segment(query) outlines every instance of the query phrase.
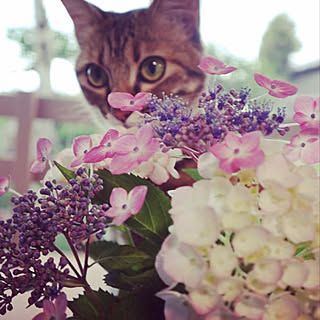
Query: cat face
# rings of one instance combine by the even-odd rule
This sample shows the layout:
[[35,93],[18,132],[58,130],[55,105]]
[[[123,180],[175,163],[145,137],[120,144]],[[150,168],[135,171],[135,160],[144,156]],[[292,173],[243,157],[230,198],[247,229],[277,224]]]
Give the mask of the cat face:
[[141,92],[151,92],[159,96],[164,92],[168,94],[172,93],[178,95],[191,103],[199,96],[203,88],[205,76],[198,67],[202,49],[198,31],[199,23],[199,0],[154,0],[149,8],[127,12],[122,14],[102,11],[96,7],[82,0],[62,0],[74,22],[76,35],[81,51],[76,64],[76,70],[79,82],[86,99],[94,106],[98,106],[104,115],[111,113],[122,122],[129,116],[129,112],[125,112],[111,108],[108,104],[107,97],[109,93],[119,91],[134,94]]

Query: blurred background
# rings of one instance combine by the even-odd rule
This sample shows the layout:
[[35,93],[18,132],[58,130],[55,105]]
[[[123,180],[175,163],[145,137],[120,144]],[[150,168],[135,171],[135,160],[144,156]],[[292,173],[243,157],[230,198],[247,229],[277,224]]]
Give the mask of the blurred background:
[[[38,137],[47,137],[53,141],[55,153],[70,146],[74,137],[83,134],[89,134],[101,130],[79,106],[84,104],[73,68],[78,52],[78,48],[73,32],[73,23],[60,0],[9,0],[2,8],[0,14],[0,176],[10,175],[14,189],[23,192],[40,177],[31,177],[28,173],[31,160],[35,158],[35,145]],[[287,80],[299,86],[299,95],[319,96],[320,59],[320,19],[320,0],[271,0],[265,1],[243,0],[201,0],[200,29],[206,53],[217,57],[229,65],[238,67],[238,73],[222,77],[224,87],[238,89],[245,85],[251,87],[254,94],[261,94],[261,88],[257,86],[253,79],[254,72],[260,72],[271,78]],[[106,11],[123,12],[138,8],[147,7],[151,0],[87,0]],[[19,319],[18,313],[23,311],[24,319],[29,319],[35,311],[31,308],[24,312],[25,302],[16,305],[17,311],[7,315],[5,319]],[[0,197],[0,216],[10,215],[9,195]],[[292,111],[293,99],[288,99],[285,103]]]

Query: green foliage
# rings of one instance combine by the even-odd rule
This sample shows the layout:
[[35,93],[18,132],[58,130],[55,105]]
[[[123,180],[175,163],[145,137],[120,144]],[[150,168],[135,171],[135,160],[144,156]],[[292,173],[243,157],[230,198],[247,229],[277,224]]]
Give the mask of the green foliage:
[[[163,311],[163,302],[158,298],[148,294],[139,294],[121,297],[115,297],[106,292],[105,292],[100,289],[99,291],[92,291],[90,296],[86,293],[85,293],[67,304],[74,314],[72,319],[77,320],[151,320],[149,319],[158,320],[164,320]],[[97,311],[97,303],[100,307],[102,312]],[[92,302],[95,301],[96,305]]]
[[120,175],[112,175],[108,170],[100,170],[96,172],[104,182],[103,189],[96,197],[97,203],[104,203],[108,201],[112,190],[115,187],[121,187],[129,191],[138,185],[146,185],[148,188],[148,192],[143,206],[139,213],[139,214],[133,216],[125,222],[125,225],[136,234],[145,239],[151,244],[157,248],[160,248],[160,245],[168,234],[168,228],[172,223],[171,219],[168,213],[170,206],[170,200],[162,191],[150,182],[144,179],[131,175],[126,174]]
[[183,172],[187,173],[190,177],[196,181],[202,180],[204,178],[202,177],[201,177],[198,171],[198,169],[194,168],[185,168],[187,169],[182,169]]
[[[77,55],[78,49],[77,45],[73,36],[56,31],[51,31],[53,35],[53,58],[61,58],[73,61]],[[19,43],[21,47],[21,54],[23,58],[33,59],[35,55],[36,50],[35,49],[35,35],[36,37],[35,29],[21,28],[11,28],[13,29],[8,29],[7,34],[8,38]]]
[[260,49],[259,58],[262,68],[262,72],[271,77],[278,77],[287,73],[290,55],[301,48],[301,44],[296,35],[294,22],[291,20],[287,14],[279,14],[270,23],[263,37]]

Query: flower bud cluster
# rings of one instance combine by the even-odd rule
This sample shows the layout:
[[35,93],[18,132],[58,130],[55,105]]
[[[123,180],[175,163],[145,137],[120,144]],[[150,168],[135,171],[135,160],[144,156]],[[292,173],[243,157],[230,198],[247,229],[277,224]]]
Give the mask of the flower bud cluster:
[[14,206],[12,219],[0,222],[0,313],[3,314],[12,309],[11,299],[18,294],[31,290],[31,294],[28,301],[30,305],[35,304],[40,307],[44,299],[55,299],[68,279],[69,271],[66,267],[68,262],[63,254],[58,265],[51,257],[45,261],[43,257],[56,250],[55,242],[57,235],[63,234],[68,241],[70,245],[80,249],[84,240],[88,240],[93,233],[100,239],[104,234],[108,223],[111,219],[104,215],[109,208],[107,204],[100,205],[92,204],[92,200],[98,192],[102,190],[103,181],[96,175],[89,177],[84,168],[79,168],[75,173],[75,178],[70,180],[70,185],[62,187],[54,181],[47,181],[40,191],[40,196],[30,190],[24,195],[11,198]]
[[[238,92],[232,88],[228,93],[224,93],[224,88],[219,84],[215,89],[207,94],[205,92],[199,100],[198,111],[193,109],[189,106],[180,98],[172,95],[168,96],[163,94],[162,100],[154,95],[148,105],[151,117],[148,115],[145,116],[145,123],[151,123],[155,131],[161,138],[166,145],[172,147],[181,147],[186,146],[200,152],[205,152],[212,145],[223,140],[226,134],[231,131],[241,134],[259,130],[265,135],[270,135],[273,131],[277,131],[280,135],[284,135],[289,128],[280,128],[280,124],[284,121],[285,113],[284,109],[278,109],[276,113],[272,113],[273,105],[270,101],[264,101],[260,102],[255,99],[248,100],[250,89],[244,88]],[[195,110],[195,115],[191,112]]]
[[[261,147],[265,154],[265,160],[251,168],[239,169],[235,172],[228,174],[218,167],[218,159],[208,152],[199,157],[198,170],[205,179],[196,182],[191,186],[184,186],[173,191],[170,212],[173,222],[169,236],[164,242],[156,260],[156,268],[161,278],[170,287],[157,294],[166,301],[166,308],[175,309],[176,316],[188,313],[196,319],[212,319],[216,317],[223,319],[236,319],[240,318],[269,320],[304,319],[315,318],[316,307],[319,303],[320,273],[320,234],[319,197],[320,193],[319,178],[313,167],[298,165],[287,160],[283,155],[283,143],[269,142],[264,140]],[[171,289],[179,283],[184,284],[187,293],[180,293]]]

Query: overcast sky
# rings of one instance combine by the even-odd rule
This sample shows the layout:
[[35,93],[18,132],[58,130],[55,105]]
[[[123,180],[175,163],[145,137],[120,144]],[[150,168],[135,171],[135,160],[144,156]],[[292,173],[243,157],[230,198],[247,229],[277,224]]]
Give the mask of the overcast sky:
[[[201,30],[202,38],[205,43],[211,43],[225,51],[248,60],[253,60],[257,58],[262,37],[269,23],[275,15],[286,12],[295,23],[297,35],[302,44],[302,49],[292,56],[292,62],[296,65],[302,65],[319,60],[320,50],[319,39],[320,21],[319,23],[320,7],[320,0],[270,0],[266,1],[252,0],[201,0]],[[26,63],[19,58],[20,50],[18,45],[6,39],[6,28],[21,27],[32,27],[34,23],[34,15],[33,0],[7,0],[0,11],[0,91],[7,91],[13,88],[23,89],[27,91],[32,90],[37,86],[37,75],[32,72],[23,72]],[[67,91],[72,94],[78,91],[71,64],[57,59],[53,66],[52,77],[54,87],[59,91]],[[73,33],[73,24],[60,0],[44,0],[51,27],[56,30]],[[126,11],[136,8],[148,6],[150,0],[89,0],[93,3],[105,10],[120,12]],[[64,72],[63,79],[68,79],[62,84],[61,72]]]

